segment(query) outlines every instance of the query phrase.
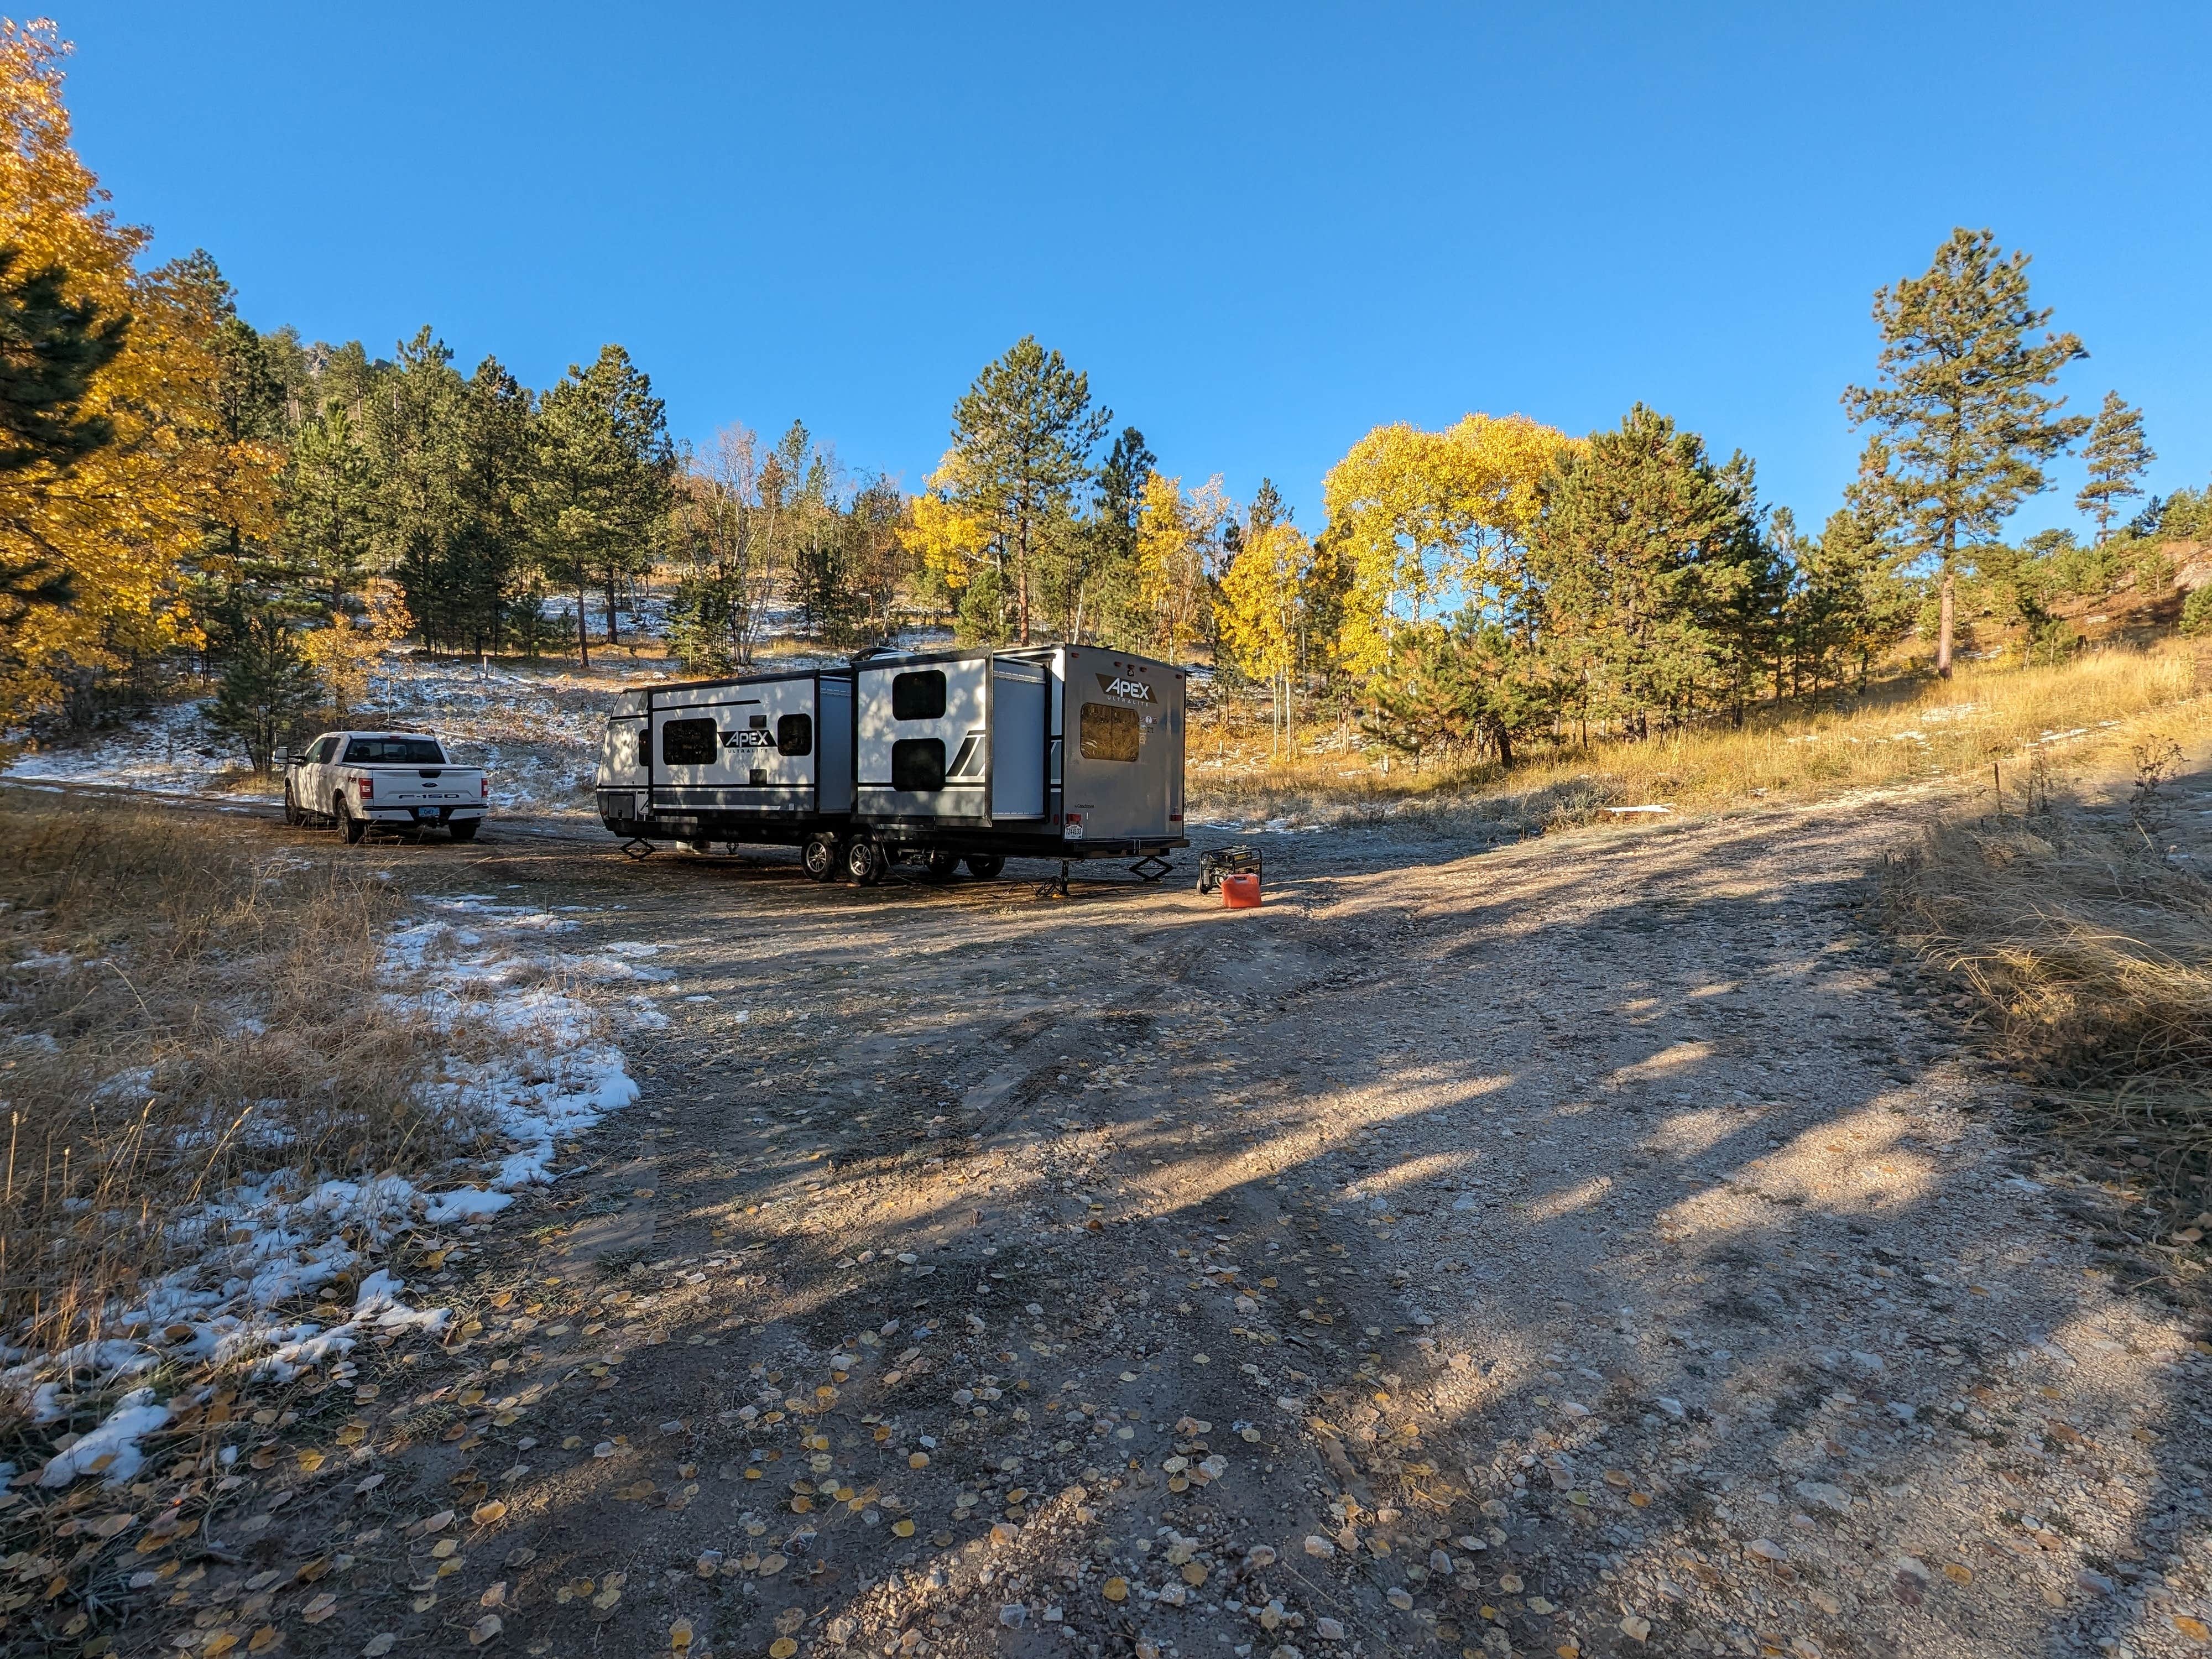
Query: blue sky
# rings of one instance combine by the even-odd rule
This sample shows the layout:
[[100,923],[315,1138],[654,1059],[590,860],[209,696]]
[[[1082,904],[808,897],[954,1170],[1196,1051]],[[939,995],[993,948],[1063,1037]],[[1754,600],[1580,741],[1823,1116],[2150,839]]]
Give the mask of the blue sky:
[[[233,278],[249,319],[380,349],[429,321],[468,364],[492,351],[534,386],[617,339],[652,373],[678,434],[700,441],[733,420],[772,432],[800,416],[852,465],[916,485],[943,448],[951,402],[981,364],[1026,331],[1060,349],[1187,483],[1218,471],[1241,498],[1269,474],[1313,525],[1326,468],[1372,424],[1518,410],[1577,432],[1611,422],[1639,398],[1759,462],[1763,495],[1818,522],[1850,479],[1857,447],[1837,396],[1872,368],[1875,285],[1921,268],[1954,224],[1984,225],[2034,254],[2037,294],[2094,354],[2067,376],[2074,407],[2092,411],[2108,386],[2144,406],[2160,491],[2212,479],[2212,307],[2207,307],[2212,9],[2201,4],[1317,6],[407,6],[60,4],[80,150],[164,254],[205,246]],[[2014,527],[2074,522],[2074,467]]]

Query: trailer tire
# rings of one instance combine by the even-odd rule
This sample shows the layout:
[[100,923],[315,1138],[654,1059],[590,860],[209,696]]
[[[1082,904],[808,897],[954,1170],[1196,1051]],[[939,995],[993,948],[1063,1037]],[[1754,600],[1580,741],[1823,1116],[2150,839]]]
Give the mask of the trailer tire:
[[927,873],[931,881],[940,882],[951,879],[960,867],[961,857],[957,853],[937,851],[927,855]]
[[333,799],[333,815],[342,830],[344,842],[349,845],[359,844],[365,837],[368,828],[367,821],[355,817],[346,805],[341,794]]
[[481,823],[481,819],[453,820],[449,826],[453,838],[455,842],[471,842],[475,839]]
[[987,881],[996,878],[1004,869],[1005,857],[996,854],[970,854],[964,860],[972,878]]
[[843,861],[843,852],[836,836],[829,832],[820,832],[810,838],[801,848],[802,868],[810,878],[817,882],[829,882],[836,878]]
[[860,886],[871,886],[879,884],[884,873],[885,861],[883,850],[874,840],[866,836],[858,836],[848,842],[845,849],[844,862],[847,874]]

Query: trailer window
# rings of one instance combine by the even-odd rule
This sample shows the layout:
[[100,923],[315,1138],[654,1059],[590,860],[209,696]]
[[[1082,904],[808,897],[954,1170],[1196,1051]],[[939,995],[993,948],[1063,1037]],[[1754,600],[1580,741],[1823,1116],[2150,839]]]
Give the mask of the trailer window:
[[714,765],[719,758],[720,745],[718,723],[710,718],[668,720],[661,727],[661,761],[670,766]]
[[1133,763],[1139,759],[1139,728],[1138,710],[1124,706],[1085,702],[1081,705],[1079,720],[1079,753],[1084,759]]
[[384,738],[358,738],[349,740],[343,763],[352,764],[443,765],[446,760],[436,741],[423,738],[387,737]]
[[813,744],[813,722],[811,715],[800,713],[782,715],[778,719],[776,727],[776,745],[779,754],[788,757],[804,757],[811,754]]
[[895,676],[892,682],[892,704],[894,718],[900,720],[934,720],[943,718],[946,707],[946,679],[942,671],[906,672]]
[[930,792],[942,789],[945,781],[945,753],[944,741],[935,738],[896,739],[892,745],[892,787],[901,791]]
[[641,726],[636,734],[635,766],[641,769],[649,768],[651,763],[649,727]]

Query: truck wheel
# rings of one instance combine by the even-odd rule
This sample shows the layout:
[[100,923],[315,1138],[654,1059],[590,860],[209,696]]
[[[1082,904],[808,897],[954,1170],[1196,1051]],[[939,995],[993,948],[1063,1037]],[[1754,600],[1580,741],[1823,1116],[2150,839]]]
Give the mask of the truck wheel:
[[965,861],[971,877],[979,880],[990,880],[998,877],[1003,869],[1006,859],[1001,855],[991,854],[969,855]]
[[878,884],[884,877],[884,860],[882,850],[873,840],[865,836],[855,838],[848,844],[845,854],[846,873],[858,884],[864,886]]
[[960,855],[949,852],[939,851],[929,853],[927,859],[927,871],[929,880],[941,882],[950,879],[958,870],[961,861]]
[[333,816],[343,832],[344,841],[348,845],[359,844],[365,836],[368,826],[367,822],[353,817],[342,795],[333,799]]
[[806,874],[816,882],[827,882],[834,879],[842,861],[842,852],[836,836],[829,832],[820,832],[810,838],[801,848],[802,866]]
[[283,799],[283,821],[287,825],[296,827],[302,823],[304,817],[295,800],[291,786],[288,780],[285,787]]
[[471,842],[476,838],[481,820],[453,820],[449,826],[453,839],[459,842]]

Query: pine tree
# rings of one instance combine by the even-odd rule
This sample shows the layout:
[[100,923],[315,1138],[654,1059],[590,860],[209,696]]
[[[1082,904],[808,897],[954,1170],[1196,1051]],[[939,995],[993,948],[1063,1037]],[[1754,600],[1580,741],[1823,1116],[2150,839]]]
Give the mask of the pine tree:
[[588,368],[576,365],[540,401],[537,427],[535,514],[538,554],[550,578],[576,594],[579,654],[588,667],[586,595],[596,585],[605,592],[609,642],[619,642],[617,611],[623,580],[649,568],[656,538],[672,493],[675,455],[666,433],[663,404],[652,395],[650,382],[619,345],[607,344]]
[[2064,400],[2047,393],[2064,364],[2087,356],[2076,336],[2046,331],[2051,312],[2030,304],[2026,253],[2002,254],[1991,232],[1958,228],[1940,249],[1926,274],[1877,289],[1873,313],[1883,339],[1875,387],[1848,387],[1843,398],[1853,422],[1876,429],[1852,498],[1857,512],[1935,568],[1941,595],[1936,672],[1948,677],[1953,657],[1956,581],[1964,550],[1996,542],[2002,521],[2024,500],[2047,487],[2042,466],[2087,430],[2087,418],[2059,415]]
[[1158,462],[1139,428],[1128,425],[1117,436],[1099,471],[1091,516],[1060,537],[1064,553],[1057,575],[1063,636],[1072,641],[1120,638],[1136,633],[1139,525],[1146,486]]
[[1014,632],[1018,643],[1028,644],[1031,630],[1032,586],[1042,531],[1053,514],[1066,515],[1074,490],[1095,476],[1090,457],[1113,418],[1110,410],[1091,407],[1086,374],[1070,369],[1058,350],[1048,352],[1026,335],[999,359],[986,366],[954,407],[952,447],[963,464],[968,497],[962,504],[998,526],[1014,592]]
[[2108,392],[2090,429],[2084,452],[2089,477],[2075,499],[2077,508],[2093,517],[2097,524],[2096,542],[2101,545],[2107,538],[2111,520],[2118,515],[2121,501],[2142,495],[2140,480],[2156,456],[2145,441],[2141,409],[2126,405],[2116,392]]
[[459,411],[457,491],[459,510],[451,552],[450,588],[457,627],[476,652],[501,649],[531,548],[531,494],[533,483],[535,414],[532,395],[495,357],[485,357],[465,384]]
[[103,316],[96,304],[65,298],[67,277],[57,266],[25,270],[21,249],[0,244],[0,472],[17,472],[42,462],[64,469],[112,441],[113,422],[78,409],[95,375],[120,353],[131,320],[127,313]]
[[212,731],[239,744],[256,773],[267,773],[277,747],[305,713],[317,706],[322,692],[315,673],[299,652],[288,625],[275,611],[264,609],[248,617],[226,663],[217,693],[203,718]]
[[408,608],[428,644],[451,643],[459,637],[463,606],[453,555],[465,512],[459,492],[462,407],[465,383],[452,365],[453,352],[427,325],[398,347],[396,368],[377,375],[369,395],[362,400],[368,442],[377,475],[377,553],[379,564],[401,584]]
[[[130,320],[126,314],[103,318],[95,305],[66,299],[64,274],[54,266],[23,272],[21,250],[0,245],[0,473],[23,471],[43,464],[62,471],[112,441],[113,422],[77,408],[96,374],[121,351]],[[0,550],[0,628],[34,607],[65,605],[75,592],[75,583],[65,566],[39,551]]]
[[343,611],[361,584],[377,538],[380,478],[360,429],[346,404],[334,399],[301,422],[293,434],[282,490],[283,537],[291,566],[314,587],[323,609]]
[[1648,732],[1652,715],[1679,720],[1739,697],[1759,653],[1755,625],[1773,556],[1759,529],[1751,464],[1741,453],[1716,466],[1698,434],[1679,430],[1671,419],[1639,403],[1616,429],[1593,434],[1583,451],[1562,456],[1546,489],[1547,506],[1531,536],[1532,564],[1543,590],[1540,611],[1547,652],[1588,714],[1613,719],[1639,736]]

